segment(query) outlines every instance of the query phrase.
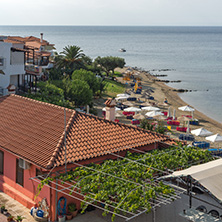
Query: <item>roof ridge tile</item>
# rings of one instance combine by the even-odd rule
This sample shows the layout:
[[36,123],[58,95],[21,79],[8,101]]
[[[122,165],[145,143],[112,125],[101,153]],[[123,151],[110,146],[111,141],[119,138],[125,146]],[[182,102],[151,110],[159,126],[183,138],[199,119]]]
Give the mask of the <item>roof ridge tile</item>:
[[57,145],[52,155],[52,156],[47,165],[47,168],[51,168],[56,160],[56,158],[58,155],[60,151],[61,147],[62,143],[63,145],[65,135],[65,131],[67,133],[69,131],[71,124],[72,121],[73,123],[74,118],[76,115],[77,111],[73,111],[73,112],[66,126],[66,128],[59,140]]
[[30,101],[41,104],[53,107],[64,110],[64,108],[65,108],[66,111],[71,111],[71,112],[75,111],[69,108],[67,108],[60,106],[53,104],[37,100],[29,98],[30,97],[26,97],[14,94],[10,94],[9,97],[11,96],[14,97],[18,97],[18,98]]

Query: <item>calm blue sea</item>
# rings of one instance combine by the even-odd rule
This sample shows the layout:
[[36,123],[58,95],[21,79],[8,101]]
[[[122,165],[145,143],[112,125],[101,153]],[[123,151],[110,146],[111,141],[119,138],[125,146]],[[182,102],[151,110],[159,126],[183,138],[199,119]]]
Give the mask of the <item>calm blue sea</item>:
[[[177,88],[184,88],[198,91],[181,94],[181,98],[189,104],[217,121],[222,122],[222,27],[127,27],[67,26],[0,26],[0,35],[39,36],[42,31],[44,34],[44,38],[50,42],[55,44],[58,52],[61,52],[64,46],[69,45],[77,45],[81,47],[86,55],[95,58],[98,56],[119,56],[125,58],[127,65],[140,67],[146,70],[161,69],[172,69],[169,71],[160,73],[169,75],[164,79],[175,80],[181,80],[181,83],[171,83],[170,86]],[[126,53],[121,53],[118,51],[121,47],[127,49]],[[158,70],[153,73],[159,73]]]

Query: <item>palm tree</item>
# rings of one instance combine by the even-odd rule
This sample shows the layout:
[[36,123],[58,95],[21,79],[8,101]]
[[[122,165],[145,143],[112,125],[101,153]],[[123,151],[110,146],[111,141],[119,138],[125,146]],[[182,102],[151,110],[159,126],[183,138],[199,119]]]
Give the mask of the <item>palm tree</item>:
[[58,55],[55,57],[55,66],[61,68],[65,69],[64,70],[67,74],[71,74],[76,68],[80,68],[84,66],[83,65],[82,59],[85,55],[81,49],[80,47],[72,45],[73,46],[69,46],[64,47],[62,52]]

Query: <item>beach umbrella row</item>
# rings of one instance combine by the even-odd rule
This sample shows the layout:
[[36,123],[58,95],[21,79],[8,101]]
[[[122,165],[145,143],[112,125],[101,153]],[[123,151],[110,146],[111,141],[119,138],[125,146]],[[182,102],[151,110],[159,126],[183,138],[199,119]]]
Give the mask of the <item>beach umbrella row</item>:
[[218,132],[217,134],[210,136],[206,137],[205,139],[212,142],[222,142],[222,137]]
[[164,114],[162,112],[158,111],[150,111],[152,112],[147,112],[145,115],[149,117],[163,116]]
[[129,108],[125,108],[124,111],[131,112],[137,112],[141,111],[141,109],[136,107],[127,107]]
[[187,111],[192,113],[192,120],[193,118],[193,113],[195,110],[195,109],[187,105],[185,106],[179,107],[178,109],[182,111]]
[[117,94],[116,98],[117,96],[117,98],[120,97],[126,97],[126,98],[130,97],[130,95],[125,93],[123,94]]
[[140,108],[143,110],[150,111],[157,111],[161,110],[157,107],[149,106],[144,107]]
[[199,128],[191,131],[191,133],[197,136],[204,137],[212,135],[213,133],[209,131],[202,127],[203,128]]
[[[120,111],[121,109],[117,107],[115,107],[115,111]],[[105,106],[102,110],[102,111],[106,111],[106,107]]]

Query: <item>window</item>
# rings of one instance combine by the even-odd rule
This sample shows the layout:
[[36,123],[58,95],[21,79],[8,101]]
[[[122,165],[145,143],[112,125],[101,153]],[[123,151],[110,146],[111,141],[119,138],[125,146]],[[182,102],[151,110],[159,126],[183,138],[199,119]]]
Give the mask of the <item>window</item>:
[[0,66],[4,66],[4,58],[0,58]]
[[0,151],[0,174],[4,174],[4,152]]
[[16,159],[16,183],[20,184],[22,187],[24,183],[24,169],[20,168],[19,165],[19,159]]
[[36,179],[43,180],[43,178],[37,176],[42,176],[43,175],[42,171],[36,168],[36,177],[39,177]]

